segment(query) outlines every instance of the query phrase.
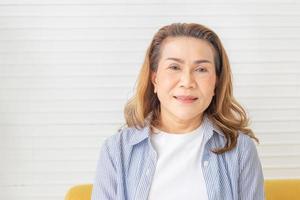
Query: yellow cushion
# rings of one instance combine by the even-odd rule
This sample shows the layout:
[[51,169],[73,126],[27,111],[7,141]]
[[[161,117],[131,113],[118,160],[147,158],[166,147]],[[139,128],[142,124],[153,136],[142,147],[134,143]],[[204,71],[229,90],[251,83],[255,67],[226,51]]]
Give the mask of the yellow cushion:
[[[266,180],[265,182],[265,186],[266,200],[299,200],[300,198],[300,179],[277,179],[279,180],[273,179],[275,180]],[[84,185],[77,185],[70,188],[66,195],[65,200],[90,200],[91,198],[92,188],[92,184],[86,184]]]
[[90,200],[91,198],[92,188],[92,184],[84,184],[82,185],[77,185],[70,188],[65,197],[65,200]]
[[269,200],[299,200],[300,198],[300,179],[277,179],[272,180],[265,180],[265,187],[266,199]]

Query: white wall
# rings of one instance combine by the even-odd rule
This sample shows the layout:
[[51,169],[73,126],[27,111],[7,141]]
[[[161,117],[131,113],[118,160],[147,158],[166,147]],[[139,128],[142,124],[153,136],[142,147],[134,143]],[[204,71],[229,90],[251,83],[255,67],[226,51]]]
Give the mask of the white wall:
[[196,22],[209,26],[219,34],[228,52],[234,74],[236,96],[250,113],[253,128],[262,143],[258,147],[266,178],[300,178],[300,57],[300,2],[295,0],[248,0],[206,1],[196,0],[183,2],[179,0],[168,1],[156,0],[142,2],[138,0],[129,0],[125,3],[120,0],[0,0],[0,163],[0,199],[17,200],[62,199],[69,187],[75,184],[92,182],[100,147],[106,137],[115,133],[117,129],[123,122],[123,107],[132,92],[137,74],[147,47],[153,35],[160,26],[175,22]]

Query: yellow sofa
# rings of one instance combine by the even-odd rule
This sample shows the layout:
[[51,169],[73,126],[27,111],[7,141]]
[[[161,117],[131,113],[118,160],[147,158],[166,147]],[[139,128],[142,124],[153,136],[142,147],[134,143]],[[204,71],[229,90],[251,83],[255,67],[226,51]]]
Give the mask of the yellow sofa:
[[[272,180],[266,180],[265,182],[265,186],[266,200],[300,200],[300,179],[280,179],[274,180],[276,179]],[[65,200],[90,200],[91,198],[92,188],[92,184],[85,184],[81,185],[77,185],[71,188],[70,188],[65,197]]]

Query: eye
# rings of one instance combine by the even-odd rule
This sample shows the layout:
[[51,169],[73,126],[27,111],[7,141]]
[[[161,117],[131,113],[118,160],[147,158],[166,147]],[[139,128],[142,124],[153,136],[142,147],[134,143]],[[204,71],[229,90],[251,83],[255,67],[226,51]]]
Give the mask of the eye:
[[196,69],[196,71],[201,72],[207,72],[208,70],[204,67],[200,67]]
[[181,68],[177,65],[171,65],[167,68],[174,70],[179,70]]

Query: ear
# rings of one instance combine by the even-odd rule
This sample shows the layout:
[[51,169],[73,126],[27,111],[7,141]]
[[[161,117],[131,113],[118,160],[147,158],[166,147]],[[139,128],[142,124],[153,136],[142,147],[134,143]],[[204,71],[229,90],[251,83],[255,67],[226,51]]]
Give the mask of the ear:
[[152,72],[151,77],[151,81],[154,86],[154,93],[156,93],[156,74],[157,76],[156,72]]

